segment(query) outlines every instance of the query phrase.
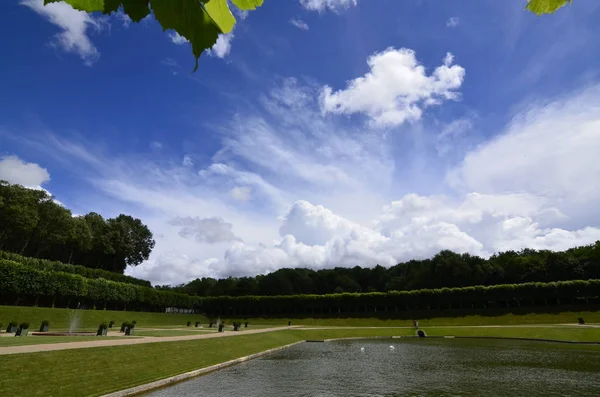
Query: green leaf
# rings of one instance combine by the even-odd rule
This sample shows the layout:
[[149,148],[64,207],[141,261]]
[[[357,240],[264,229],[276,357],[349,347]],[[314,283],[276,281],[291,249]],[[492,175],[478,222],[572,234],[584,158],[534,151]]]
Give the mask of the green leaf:
[[222,33],[227,33],[231,32],[236,21],[229,8],[226,0],[209,0],[205,3],[204,7],[206,11],[219,27]]
[[122,2],[121,0],[104,0],[104,6],[103,13],[105,14],[109,14],[113,12],[117,12]]
[[[104,6],[105,0],[64,0],[68,4],[72,6],[75,9],[88,12],[100,11],[104,11]],[[44,0],[44,5],[51,3],[59,2],[64,1],[62,0]]]
[[263,4],[263,0],[232,0],[233,4],[238,8],[241,10],[255,10],[255,9]]
[[530,0],[526,8],[530,11],[538,15],[547,14],[551,14],[568,3],[571,4],[573,0]]
[[195,0],[151,0],[151,6],[154,12],[156,18],[163,28],[163,30],[172,29],[185,38],[191,43],[194,56],[196,57],[196,62],[194,72],[198,67],[198,59],[203,51],[212,47],[215,43],[221,31],[217,25],[199,2]]
[[124,13],[128,15],[134,22],[138,22],[147,16],[150,12],[148,5],[149,0],[124,0],[122,1]]

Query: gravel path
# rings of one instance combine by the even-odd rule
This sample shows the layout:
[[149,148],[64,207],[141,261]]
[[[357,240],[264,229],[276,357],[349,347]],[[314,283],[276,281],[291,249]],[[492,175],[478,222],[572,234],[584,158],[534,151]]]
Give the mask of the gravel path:
[[[224,337],[232,337],[253,334],[271,332],[293,328],[287,326],[283,327],[278,327],[249,330],[239,332],[229,331],[221,333],[205,333],[197,335],[176,336],[164,337],[133,337],[130,339],[119,339],[105,338],[95,341],[69,342],[53,344],[49,343],[45,344],[16,346],[0,347],[0,355],[41,352],[74,349],[99,347],[128,345],[150,343],[170,342],[202,339]],[[43,336],[30,336],[32,337],[43,338]]]

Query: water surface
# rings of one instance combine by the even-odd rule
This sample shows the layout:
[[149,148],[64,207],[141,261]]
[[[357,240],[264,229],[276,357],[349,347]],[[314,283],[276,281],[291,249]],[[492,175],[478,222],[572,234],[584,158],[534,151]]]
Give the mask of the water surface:
[[197,396],[296,397],[375,397],[410,396],[528,396],[600,396],[600,350],[589,349],[551,343],[491,340],[435,339],[407,341],[389,339],[300,344],[280,352],[225,369],[147,394],[154,397]]

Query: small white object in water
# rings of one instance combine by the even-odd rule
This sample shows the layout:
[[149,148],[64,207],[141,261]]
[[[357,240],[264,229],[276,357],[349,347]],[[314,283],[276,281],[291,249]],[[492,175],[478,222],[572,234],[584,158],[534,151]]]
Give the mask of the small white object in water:
[[394,350],[395,348],[392,344],[390,347],[390,350]]
[[363,347],[361,347],[361,352],[364,352],[365,350],[365,348]]

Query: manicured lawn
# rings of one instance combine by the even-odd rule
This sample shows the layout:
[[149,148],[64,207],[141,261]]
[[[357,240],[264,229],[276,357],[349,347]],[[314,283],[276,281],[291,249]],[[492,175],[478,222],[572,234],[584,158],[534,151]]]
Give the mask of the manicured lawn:
[[[203,324],[208,324],[208,319],[202,315],[196,314],[192,315],[178,314],[156,313],[120,311],[98,310],[82,310],[78,312],[80,320],[78,329],[83,330],[83,329],[95,331],[101,322],[106,322],[115,321],[115,327],[119,327],[122,322],[136,320],[139,327],[151,327],[172,326],[185,327],[188,321],[192,322],[199,321]],[[69,309],[16,306],[0,306],[0,322],[5,327],[10,321],[25,322],[30,322],[30,329],[37,330],[42,320],[50,320],[50,331],[66,330],[69,326]]]
[[[72,342],[94,341],[99,340],[106,339],[106,337],[88,336],[71,337],[67,336],[63,337],[59,336],[55,337],[47,336],[28,336],[26,337],[0,337],[0,350],[2,347],[13,346],[27,345],[48,344]],[[110,337],[110,339],[125,339],[131,337]]]
[[[451,311],[441,312],[432,311],[429,318],[415,316],[414,319],[419,321],[419,325],[423,327],[428,326],[489,325],[542,324],[570,324],[577,323],[578,318],[582,317],[588,323],[600,323],[600,311],[570,311],[555,313],[525,313],[521,314],[503,313],[495,316],[489,315],[464,315],[464,313]],[[275,326],[286,326],[290,320],[293,325],[318,326],[363,326],[386,327],[413,327],[411,318],[400,319],[386,318],[383,313],[380,317],[369,317],[299,318],[228,318],[226,322],[239,321],[248,321],[252,324]],[[490,314],[495,312],[490,310]]]
[[[262,334],[241,335],[230,338],[218,338],[189,341],[70,350],[0,356],[0,365],[3,369],[0,379],[0,389],[7,395],[50,396],[95,396],[115,391],[193,370],[275,347],[306,339],[319,340],[346,337],[391,336],[414,335],[415,330],[406,328],[384,328],[380,329],[358,328],[360,329],[287,330]],[[568,340],[600,340],[600,332],[596,329],[584,328],[550,327],[460,328],[424,328],[429,335],[502,336],[519,337],[558,338]],[[564,345],[549,343],[543,347],[569,348],[600,352],[600,346]]]

